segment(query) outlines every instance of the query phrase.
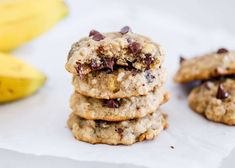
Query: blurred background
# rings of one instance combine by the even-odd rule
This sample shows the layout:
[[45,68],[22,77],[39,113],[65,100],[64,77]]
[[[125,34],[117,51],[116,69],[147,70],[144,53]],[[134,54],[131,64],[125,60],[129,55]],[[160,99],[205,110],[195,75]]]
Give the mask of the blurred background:
[[[31,108],[31,105],[38,105],[42,102],[46,105],[44,110],[52,108],[47,102],[52,99],[52,94],[57,98],[63,97],[56,102],[66,109],[68,105],[65,103],[69,98],[71,92],[71,88],[65,89],[64,94],[57,91],[70,86],[70,77],[63,68],[67,55],[72,43],[76,41],[80,38],[87,35],[91,29],[96,29],[102,32],[111,31],[118,31],[122,26],[129,25],[135,33],[136,32],[150,36],[153,40],[158,42],[163,45],[167,52],[166,66],[172,68],[168,71],[170,80],[178,65],[178,57],[182,54],[188,57],[207,52],[216,50],[220,47],[226,47],[233,50],[235,46],[235,24],[234,20],[235,12],[235,1],[231,0],[174,0],[108,0],[65,0],[65,4],[62,0],[44,0],[40,1],[32,0],[0,0],[0,54],[9,55],[24,62],[33,67],[30,71],[36,72],[32,74],[12,72],[19,78],[23,76],[29,76],[32,82],[31,86],[24,86],[28,92],[12,96],[9,96],[8,93],[0,95],[0,100],[6,102],[16,100],[32,94],[42,87],[39,93],[20,102],[0,105],[0,112],[2,112],[2,123],[5,118],[14,116],[21,110]],[[81,167],[111,167],[100,163],[83,163],[70,160],[47,157],[32,156],[5,150],[0,148],[0,167],[31,167],[34,163],[40,167],[72,167],[79,165]],[[235,150],[228,158],[223,161],[221,168],[233,168],[235,161]],[[4,57],[4,64],[8,66],[13,66],[8,59]],[[42,112],[38,119],[38,123],[44,117]],[[65,118],[68,114],[61,111],[61,115]],[[11,116],[4,113],[11,111]],[[133,167],[129,165],[122,165],[123,167]],[[29,90],[27,88],[31,87],[33,84],[33,89]],[[11,2],[4,6],[7,1]],[[25,68],[26,65],[19,64]],[[6,72],[11,71],[6,68]],[[10,9],[13,13],[9,14]],[[40,5],[40,8],[34,5]],[[58,114],[49,114],[55,116]],[[11,81],[15,83],[15,79]],[[36,81],[37,85],[32,81]],[[55,165],[56,162],[60,164]]]

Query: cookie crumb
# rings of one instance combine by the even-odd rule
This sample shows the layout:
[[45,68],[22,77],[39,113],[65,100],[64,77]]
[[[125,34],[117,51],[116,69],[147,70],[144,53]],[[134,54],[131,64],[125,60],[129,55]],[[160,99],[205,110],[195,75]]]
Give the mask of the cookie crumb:
[[225,48],[221,48],[217,50],[217,54],[219,54],[228,53],[229,51]]

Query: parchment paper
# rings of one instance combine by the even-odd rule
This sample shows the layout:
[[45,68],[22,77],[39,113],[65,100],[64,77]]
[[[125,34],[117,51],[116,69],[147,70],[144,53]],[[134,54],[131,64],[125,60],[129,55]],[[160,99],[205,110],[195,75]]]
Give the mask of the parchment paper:
[[[47,85],[36,94],[23,100],[0,106],[0,148],[9,149],[25,153],[29,153],[41,155],[49,155],[75,159],[81,161],[99,161],[117,163],[129,163],[151,167],[182,167],[199,168],[218,167],[221,160],[229,154],[235,146],[235,128],[207,121],[205,118],[191,111],[187,104],[187,92],[180,86],[173,83],[172,77],[178,66],[178,58],[181,53],[188,57],[210,51],[217,50],[218,47],[224,46],[231,48],[235,46],[235,36],[223,30],[216,30],[202,28],[197,25],[191,25],[173,16],[160,12],[150,5],[145,5],[143,0],[141,8],[132,1],[71,1],[69,3],[71,12],[69,17],[47,33],[30,43],[21,47],[14,52],[16,56],[29,62],[41,69],[47,74],[48,78]],[[165,65],[168,69],[169,73],[167,87],[171,94],[171,101],[161,108],[168,114],[169,128],[153,141],[140,143],[130,146],[91,145],[86,143],[76,141],[69,130],[66,125],[66,121],[70,112],[69,105],[69,99],[72,92],[71,75],[65,71],[64,66],[67,54],[70,48],[71,44],[83,36],[88,35],[90,29],[94,28],[103,31],[118,31],[123,25],[130,25],[134,32],[147,35],[164,46],[167,54]],[[174,146],[173,150],[170,146]]]

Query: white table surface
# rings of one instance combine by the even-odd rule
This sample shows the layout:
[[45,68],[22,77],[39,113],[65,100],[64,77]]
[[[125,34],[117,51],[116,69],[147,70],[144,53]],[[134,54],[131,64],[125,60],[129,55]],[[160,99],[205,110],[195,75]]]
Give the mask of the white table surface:
[[[148,10],[148,8],[153,8],[158,11],[160,11],[168,16],[173,16],[177,19],[181,19],[183,21],[191,24],[201,28],[217,30],[219,32],[222,30],[235,35],[235,22],[232,21],[235,14],[234,10],[235,2],[231,0],[224,1],[216,0],[209,0],[205,1],[201,0],[193,0],[189,1],[185,0],[177,0],[173,1],[167,0],[163,1],[159,0],[116,0],[115,4],[116,3],[121,3],[129,5],[131,9],[135,8],[135,10]],[[11,168],[16,167],[23,167],[25,168],[34,166],[35,167],[56,167],[60,168],[65,167],[72,168],[77,166],[90,168],[91,167],[110,167],[111,165],[107,164],[98,163],[80,162],[67,159],[58,158],[43,156],[38,156],[22,154],[16,152],[10,151],[4,149],[0,149],[0,167],[7,167]],[[233,167],[235,156],[235,149],[230,155],[224,162],[221,168],[228,168]],[[134,168],[134,166],[128,165],[112,165],[114,167],[129,167]],[[80,5],[83,5],[87,7],[86,1],[80,1]],[[108,0],[104,0],[102,2],[108,3],[112,3],[115,1]],[[77,0],[71,0],[67,2],[70,4]],[[89,8],[83,10],[89,12]],[[98,2],[94,0],[94,4]]]

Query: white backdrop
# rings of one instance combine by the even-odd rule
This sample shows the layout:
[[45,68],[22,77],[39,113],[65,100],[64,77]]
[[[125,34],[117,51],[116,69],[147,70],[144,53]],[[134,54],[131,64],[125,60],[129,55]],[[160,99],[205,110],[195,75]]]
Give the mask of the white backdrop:
[[[209,122],[202,117],[192,112],[187,106],[186,95],[182,88],[172,82],[172,77],[178,66],[178,55],[183,54],[187,57],[216,49],[223,46],[233,49],[235,45],[235,24],[231,21],[234,14],[232,1],[209,1],[196,0],[190,1],[183,0],[179,1],[129,0],[101,0],[97,1],[93,0],[80,1],[72,0],[68,1],[70,9],[70,16],[60,23],[53,29],[41,37],[13,52],[15,55],[33,64],[44,71],[48,76],[48,81],[45,87],[37,94],[31,97],[15,103],[0,106],[0,147],[26,153],[56,156],[74,159],[80,161],[96,161],[118,163],[128,163],[152,167],[168,167],[173,165],[179,167],[218,167],[223,159],[228,156],[234,146],[235,128]],[[169,77],[167,87],[172,93],[171,101],[162,108],[169,114],[169,129],[161,134],[155,141],[137,144],[129,147],[117,147],[102,145],[92,145],[75,141],[66,127],[66,120],[70,111],[68,104],[69,97],[72,92],[71,77],[64,69],[67,53],[72,43],[81,37],[87,35],[90,29],[94,28],[103,31],[117,31],[124,25],[130,25],[134,32],[147,35],[164,46],[167,52],[167,56],[165,64],[169,72]],[[170,147],[172,144],[175,148],[173,151]]]

